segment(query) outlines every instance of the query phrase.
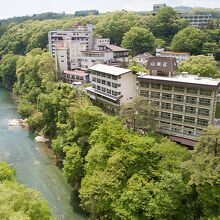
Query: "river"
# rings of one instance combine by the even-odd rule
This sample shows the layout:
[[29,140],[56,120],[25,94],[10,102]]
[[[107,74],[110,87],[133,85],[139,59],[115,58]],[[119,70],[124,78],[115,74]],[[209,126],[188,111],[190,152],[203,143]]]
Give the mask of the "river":
[[23,129],[20,125],[11,127],[7,126],[10,119],[17,119],[19,116],[16,110],[16,105],[13,101],[9,92],[0,86],[0,160],[4,161],[12,165],[16,170],[16,176],[19,182],[26,185],[26,187],[34,188],[42,193],[42,198],[48,201],[48,206],[52,209],[54,216],[56,216],[58,220],[83,220],[88,218],[79,207],[77,197],[72,192],[72,188],[67,183],[60,169],[55,165],[52,152],[45,146],[34,142],[34,134],[28,131]]

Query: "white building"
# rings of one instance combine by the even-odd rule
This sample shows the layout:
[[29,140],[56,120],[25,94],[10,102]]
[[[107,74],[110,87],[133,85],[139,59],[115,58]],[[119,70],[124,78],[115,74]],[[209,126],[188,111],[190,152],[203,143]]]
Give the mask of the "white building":
[[196,14],[184,13],[180,12],[178,13],[180,17],[180,18],[184,18],[184,19],[188,20],[189,24],[189,26],[197,28],[206,28],[211,19],[211,15],[209,14]]
[[72,40],[78,40],[80,43],[85,45],[86,49],[90,50],[93,49],[94,43],[93,32],[94,34],[93,26],[91,22],[87,22],[86,27],[83,27],[81,22],[76,22],[75,21],[74,26],[72,29],[60,30],[54,31],[50,31],[48,34],[49,48],[50,52],[54,57],[56,53],[56,44],[64,43],[63,42],[63,41],[65,37],[69,37]]
[[137,55],[133,57],[133,61],[136,63],[140,63],[141,64],[145,67],[146,66],[150,56],[151,58],[152,56],[150,53],[146,52],[145,53],[138,55]]
[[83,70],[87,70],[93,66],[97,64],[102,64],[107,63],[105,64],[113,62],[113,52],[109,51],[90,50],[87,51],[81,51],[81,69]]
[[136,75],[132,70],[126,69],[100,64],[98,64],[90,68],[91,71],[92,87],[86,88],[87,92],[91,99],[95,100],[97,104],[98,103],[108,109],[115,112],[119,112],[121,104],[127,103],[133,100],[136,95]]
[[190,53],[186,52],[187,53],[181,52],[177,52],[167,51],[161,50],[164,48],[159,48],[157,49],[156,50],[156,56],[167,57],[176,58],[177,64],[178,64],[186,60],[190,55]]

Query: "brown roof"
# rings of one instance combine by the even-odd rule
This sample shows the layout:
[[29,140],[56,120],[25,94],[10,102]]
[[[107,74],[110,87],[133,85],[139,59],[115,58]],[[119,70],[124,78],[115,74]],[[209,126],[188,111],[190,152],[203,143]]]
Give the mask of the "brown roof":
[[194,147],[194,146],[196,143],[196,141],[191,140],[179,137],[173,136],[168,137],[170,138],[170,140],[180,143],[184,145],[190,146]]
[[190,55],[190,53],[188,52],[177,52],[167,51],[165,52],[161,52],[161,54],[172,54],[185,55]]
[[65,70],[64,73],[67,74],[78,76],[83,76],[84,77],[88,75],[89,74],[82,71],[76,71],[78,70],[73,71],[69,71]]
[[[159,57],[149,57],[149,58],[146,68],[150,70],[155,70],[165,72],[170,72],[174,71],[178,69],[177,65],[176,58],[167,57],[163,57],[157,56]],[[160,65],[157,64],[161,63],[160,64]]]
[[115,45],[105,45],[106,47],[107,48],[113,51],[114,52],[126,52],[129,50]]

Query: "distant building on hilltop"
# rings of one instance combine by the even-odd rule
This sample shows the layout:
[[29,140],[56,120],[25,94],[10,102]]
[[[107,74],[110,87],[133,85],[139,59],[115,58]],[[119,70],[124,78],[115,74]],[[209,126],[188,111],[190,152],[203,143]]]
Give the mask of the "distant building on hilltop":
[[133,61],[136,63],[139,63],[142,64],[145,68],[149,59],[149,57],[153,57],[150,53],[146,52],[145,53],[137,55],[133,57]]
[[156,14],[158,10],[164,7],[166,7],[166,4],[153,4],[153,14]]
[[196,14],[186,13],[178,12],[178,13],[180,17],[180,18],[184,18],[184,19],[188,20],[189,24],[189,26],[197,28],[207,28],[209,21],[210,23],[211,18],[211,14]]

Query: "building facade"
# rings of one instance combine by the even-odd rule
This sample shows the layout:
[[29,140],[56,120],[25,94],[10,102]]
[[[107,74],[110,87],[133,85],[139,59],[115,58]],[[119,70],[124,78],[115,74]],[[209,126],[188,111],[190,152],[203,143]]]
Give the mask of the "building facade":
[[209,14],[196,14],[184,13],[180,12],[178,13],[180,17],[180,18],[184,18],[184,19],[188,20],[189,24],[189,26],[197,28],[206,28],[211,19],[211,15]]
[[136,63],[140,63],[141,64],[145,67],[147,65],[149,58],[149,57],[153,57],[150,53],[146,52],[145,53],[138,55],[137,55],[133,57],[133,61]]
[[56,55],[56,45],[58,44],[62,44],[65,38],[67,37],[71,39],[72,40],[79,41],[80,43],[85,45],[86,49],[90,50],[93,49],[94,41],[93,34],[94,32],[92,24],[91,21],[87,22],[86,27],[83,27],[82,23],[80,22],[75,22],[73,28],[71,29],[60,30],[54,31],[50,31],[48,34],[49,49],[51,54],[54,56]]
[[76,71],[70,71],[64,70],[63,75],[63,81],[67,83],[71,84],[75,82],[89,83],[90,81],[90,79],[89,74],[82,71],[74,70]]
[[125,103],[132,101],[136,95],[136,75],[133,71],[126,69],[100,64],[98,64],[90,68],[91,72],[92,87],[86,88],[87,93],[90,97],[92,99],[97,102],[101,105],[108,109],[117,113],[120,111],[120,106]]

